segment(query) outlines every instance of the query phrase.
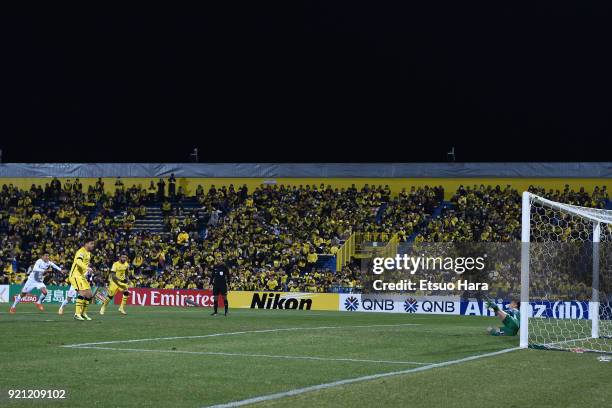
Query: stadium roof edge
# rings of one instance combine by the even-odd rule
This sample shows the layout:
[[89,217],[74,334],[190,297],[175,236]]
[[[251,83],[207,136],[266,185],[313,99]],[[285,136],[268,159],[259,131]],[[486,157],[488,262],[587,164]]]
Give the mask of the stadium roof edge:
[[177,177],[230,178],[612,178],[612,162],[596,162],[550,163],[542,162],[520,163],[506,162],[508,163],[6,163],[0,164],[0,178],[47,177],[140,177],[147,178],[168,177],[172,172]]

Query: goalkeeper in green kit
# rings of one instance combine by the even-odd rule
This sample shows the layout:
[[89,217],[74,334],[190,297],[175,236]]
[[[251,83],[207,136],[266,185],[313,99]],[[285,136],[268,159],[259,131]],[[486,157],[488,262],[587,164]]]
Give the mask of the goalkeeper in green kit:
[[515,300],[511,301],[506,307],[506,310],[501,310],[498,305],[489,299],[486,303],[487,308],[493,310],[504,325],[498,328],[489,327],[486,331],[493,336],[514,336],[518,334],[520,325],[520,302]]

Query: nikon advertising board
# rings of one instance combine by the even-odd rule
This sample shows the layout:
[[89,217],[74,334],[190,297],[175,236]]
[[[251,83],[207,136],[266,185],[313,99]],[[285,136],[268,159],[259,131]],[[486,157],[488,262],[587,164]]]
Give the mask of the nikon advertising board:
[[305,293],[283,292],[265,292],[235,291],[228,294],[229,301],[232,308],[269,309],[320,310],[337,311],[339,295],[327,293]]

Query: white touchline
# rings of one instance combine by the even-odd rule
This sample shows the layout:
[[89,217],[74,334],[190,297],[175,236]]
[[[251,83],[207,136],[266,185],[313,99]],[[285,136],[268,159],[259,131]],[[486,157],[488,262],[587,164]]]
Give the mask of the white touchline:
[[158,341],[170,340],[191,339],[205,338],[236,335],[264,333],[287,331],[315,330],[332,329],[368,328],[389,327],[420,326],[423,324],[409,323],[406,324],[393,324],[371,325],[332,326],[312,327],[303,327],[281,328],[245,331],[231,332],[225,332],[202,335],[168,337],[136,339],[126,340],[118,340],[98,342],[64,345],[60,347],[75,348],[86,346],[113,344]]
[[141,352],[164,353],[194,354],[199,355],[209,355],[228,356],[249,357],[283,359],[311,360],[324,361],[352,362],[367,363],[401,364],[404,365],[428,365],[433,363],[409,361],[372,360],[368,359],[337,358],[333,358],[310,356],[271,355],[265,354],[232,353],[228,352],[209,352],[199,351],[177,350],[142,349],[93,346],[80,346],[78,347],[71,347],[78,349],[88,349],[105,350],[120,351]]
[[368,381],[386,377],[425,371],[430,369],[448,366],[462,363],[482,358],[494,356],[521,349],[519,347],[515,347],[494,352],[476,355],[454,360],[447,361],[414,368],[365,376],[330,382],[283,392],[256,397],[227,403],[210,406],[206,408],[230,408],[269,401],[311,392],[354,383]]

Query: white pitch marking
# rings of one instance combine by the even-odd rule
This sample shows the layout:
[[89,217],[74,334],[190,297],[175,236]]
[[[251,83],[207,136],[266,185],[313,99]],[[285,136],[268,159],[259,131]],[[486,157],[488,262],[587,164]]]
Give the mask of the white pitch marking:
[[320,361],[331,361],[348,362],[371,363],[398,364],[423,365],[428,365],[433,363],[429,363],[410,361],[400,361],[378,360],[344,358],[331,358],[311,356],[298,356],[278,355],[256,354],[240,353],[218,352],[207,352],[180,350],[139,349],[129,348],[99,347],[101,346],[80,346],[71,348],[84,349],[109,350],[116,351],[144,352],[163,353],[178,353],[185,354],[208,355],[230,356],[247,357],[255,357],[279,359],[315,360]]
[[436,368],[458,364],[482,358],[494,356],[521,349],[519,347],[515,347],[494,352],[466,357],[464,358],[442,362],[414,368],[359,377],[330,382],[283,392],[256,397],[227,403],[210,406],[207,408],[230,408],[274,400],[306,393],[330,388],[354,383],[373,380],[381,378],[424,371]]
[[247,331],[229,332],[216,333],[204,335],[182,336],[138,339],[124,340],[118,340],[99,342],[85,343],[65,345],[61,346],[67,348],[76,348],[86,346],[129,343],[170,340],[191,339],[205,338],[238,335],[246,334],[267,333],[273,332],[311,330],[336,329],[365,328],[391,327],[414,326],[419,326],[422,324],[416,324],[410,323],[408,324],[395,324],[373,325],[332,326],[310,327],[303,327],[283,328],[256,330]]
[[585,338],[573,339],[569,339],[567,340],[550,343],[544,343],[543,346],[547,347],[551,347],[562,344],[567,343],[583,341],[590,340],[597,340],[591,337],[583,337]]

